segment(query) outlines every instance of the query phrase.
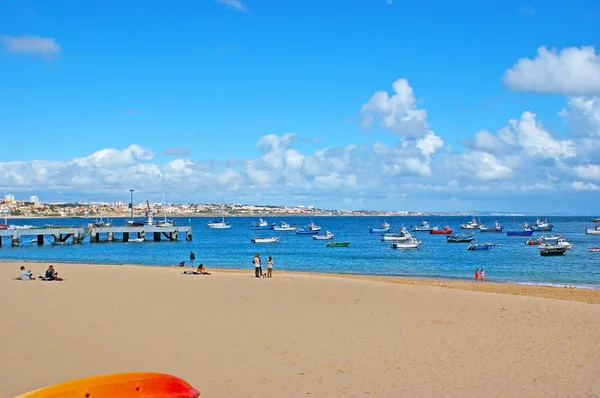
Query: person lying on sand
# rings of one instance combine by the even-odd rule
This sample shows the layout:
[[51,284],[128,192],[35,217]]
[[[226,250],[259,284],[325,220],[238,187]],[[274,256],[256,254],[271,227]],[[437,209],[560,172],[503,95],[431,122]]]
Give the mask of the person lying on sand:
[[194,275],[211,275],[211,273],[207,272],[203,264],[201,263],[197,268],[197,270],[195,271],[191,270],[187,270],[183,272],[183,274]]
[[49,265],[48,269],[46,271],[44,276],[39,278],[42,280],[47,281],[62,281],[63,279],[58,277],[58,272],[54,269],[53,265]]
[[27,281],[28,280],[35,280],[35,277],[33,277],[33,274],[31,270],[27,270],[26,271],[25,266],[21,266],[20,269],[20,277],[16,279]]

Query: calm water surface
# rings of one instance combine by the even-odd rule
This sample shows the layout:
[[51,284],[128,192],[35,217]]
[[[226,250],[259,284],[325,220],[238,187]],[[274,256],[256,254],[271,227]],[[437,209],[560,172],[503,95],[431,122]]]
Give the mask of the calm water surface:
[[[553,233],[559,233],[571,240],[575,246],[566,255],[557,257],[540,257],[537,246],[524,246],[525,237],[507,237],[505,233],[476,233],[479,242],[490,241],[501,245],[486,251],[466,251],[467,244],[446,244],[444,235],[432,235],[422,232],[413,233],[423,242],[419,249],[402,251],[391,249],[390,242],[381,242],[379,234],[369,234],[368,226],[378,226],[384,221],[390,222],[394,231],[403,226],[416,225],[425,220],[434,225],[448,225],[459,232],[459,225],[470,220],[466,217],[268,217],[267,221],[278,223],[283,219],[293,225],[304,225],[311,221],[334,233],[336,241],[351,241],[349,248],[327,248],[324,241],[316,241],[307,235],[297,235],[292,232],[252,231],[249,227],[258,217],[234,217],[226,219],[233,227],[227,230],[214,230],[206,227],[209,218],[174,218],[179,225],[191,223],[194,240],[187,242],[181,234],[179,242],[109,243],[91,243],[87,241],[79,245],[52,246],[48,242],[40,248],[24,237],[20,247],[12,248],[8,238],[4,238],[4,245],[0,250],[0,260],[27,260],[156,265],[172,265],[188,259],[190,250],[196,253],[197,263],[202,262],[208,267],[252,269],[251,259],[257,251],[264,257],[273,255],[276,270],[283,270],[457,279],[471,279],[475,268],[485,268],[488,281],[567,285],[600,288],[600,254],[587,252],[587,247],[600,246],[600,236],[585,235],[585,228],[592,225],[589,217],[555,217],[548,219],[554,226]],[[9,219],[9,224],[26,225],[62,225],[85,226],[93,219],[62,219]],[[518,225],[536,219],[521,217],[482,217],[481,221],[491,227],[496,218],[506,229],[516,229]],[[281,236],[280,244],[250,244],[253,236]],[[114,218],[113,225],[124,225],[124,219]],[[543,233],[533,233],[535,237]]]

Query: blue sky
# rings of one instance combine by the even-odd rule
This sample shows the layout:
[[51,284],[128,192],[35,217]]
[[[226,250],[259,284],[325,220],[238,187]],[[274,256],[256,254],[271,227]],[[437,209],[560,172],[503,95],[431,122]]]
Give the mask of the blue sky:
[[[311,204],[324,207],[417,210],[595,211],[600,186],[600,59],[595,49],[599,47],[600,3],[591,1],[467,1],[461,2],[380,0],[333,1],[148,1],[60,2],[9,0],[0,3],[0,131],[4,148],[0,162],[0,185],[19,196],[38,195],[43,201],[100,198],[124,201],[131,186],[147,197],[160,200],[163,191],[174,201],[226,201],[271,204]],[[393,84],[401,79],[400,92],[395,95]]]

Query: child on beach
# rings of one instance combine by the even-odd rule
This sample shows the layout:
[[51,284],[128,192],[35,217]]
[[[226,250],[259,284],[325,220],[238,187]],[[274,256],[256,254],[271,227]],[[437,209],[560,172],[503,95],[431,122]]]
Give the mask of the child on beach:
[[21,266],[20,269],[20,280],[24,280],[25,281],[30,280],[34,280],[33,274],[31,270],[27,270],[26,271],[25,266]]
[[267,278],[272,278],[273,262],[272,256],[270,256],[268,257],[267,266]]
[[483,283],[485,278],[485,273],[484,269],[481,269],[479,274],[480,282]]
[[479,282],[480,275],[479,270],[480,269],[476,269],[474,275],[477,283],[478,282]]

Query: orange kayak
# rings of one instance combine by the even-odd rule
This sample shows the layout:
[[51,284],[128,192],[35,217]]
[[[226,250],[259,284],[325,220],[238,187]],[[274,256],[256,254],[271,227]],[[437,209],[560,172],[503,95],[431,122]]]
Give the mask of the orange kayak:
[[87,377],[66,382],[39,389],[20,395],[14,398],[126,398],[130,397],[141,398],[198,398],[200,393],[184,380],[165,374],[146,372],[133,372]]

